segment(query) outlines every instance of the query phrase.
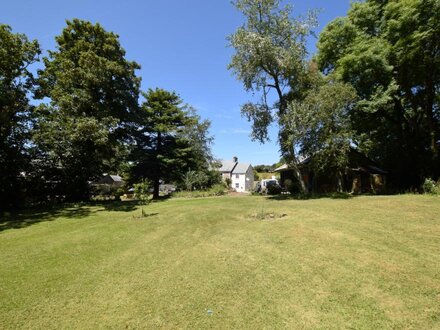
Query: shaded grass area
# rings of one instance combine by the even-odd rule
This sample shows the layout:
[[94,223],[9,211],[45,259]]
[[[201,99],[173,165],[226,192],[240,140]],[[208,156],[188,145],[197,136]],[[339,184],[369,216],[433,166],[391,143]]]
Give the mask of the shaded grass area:
[[[321,199],[349,199],[360,196],[361,195],[355,195],[345,192],[336,192],[334,193],[327,193],[305,194],[283,194],[271,195],[267,197],[271,200],[278,200],[282,201],[289,200],[298,200]],[[362,195],[365,196],[367,195]]]
[[[97,205],[60,209],[56,213],[28,214],[33,220],[46,219],[21,228],[10,227],[0,233],[0,328],[219,328],[338,328],[374,329],[381,328],[440,328],[440,197],[404,196],[359,197],[348,199],[275,200],[258,196],[205,198],[201,199],[171,199],[143,207],[150,216],[140,219],[140,206],[120,205]],[[256,219],[251,215],[260,212],[286,215],[282,217]]]
[[136,209],[138,202],[136,201],[127,201],[123,202],[113,201],[107,201],[105,202],[92,202],[85,204],[81,203],[75,204],[67,204],[60,206],[56,206],[44,208],[39,208],[13,212],[9,212],[0,216],[0,231],[8,229],[15,229],[22,228],[41,222],[55,220],[59,218],[64,218],[77,219],[89,216],[92,212],[97,212],[89,206],[97,206],[109,211],[130,212]]

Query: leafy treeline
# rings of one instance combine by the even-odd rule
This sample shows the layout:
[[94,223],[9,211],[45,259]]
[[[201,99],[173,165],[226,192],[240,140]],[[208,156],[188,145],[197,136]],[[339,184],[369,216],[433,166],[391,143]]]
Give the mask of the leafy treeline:
[[[128,182],[133,183],[147,179],[154,183],[154,196],[158,198],[159,180],[178,182],[189,169],[208,174],[212,160],[210,146],[212,139],[209,135],[210,122],[200,118],[194,109],[184,104],[177,94],[160,89],[149,90],[145,93],[140,92],[140,79],[135,73],[140,67],[136,62],[128,61],[116,34],[106,31],[101,25],[76,19],[69,21],[60,35],[56,37],[57,47],[41,60],[44,64],[34,77],[28,67],[39,60],[40,48],[37,41],[29,41],[25,35],[12,33],[10,26],[0,25],[0,135],[0,170],[2,174],[0,184],[0,199],[2,207],[61,200],[73,201],[86,200],[91,196],[92,183],[106,172],[124,173]],[[30,104],[40,103],[37,107]]]
[[369,0],[353,3],[346,17],[338,18],[325,27],[318,40],[318,52],[311,60],[306,48],[306,41],[316,25],[316,12],[312,11],[304,18],[293,18],[291,6],[282,7],[280,0],[236,0],[235,5],[244,15],[247,22],[228,38],[235,53],[229,66],[247,90],[259,93],[262,101],[243,105],[242,112],[253,124],[252,138],[261,142],[268,140],[267,129],[275,120],[279,128],[279,142],[282,156],[295,171],[302,190],[307,192],[298,165],[301,157],[312,155],[316,171],[327,169],[339,176],[347,166],[349,150],[354,147],[376,161],[389,171],[389,185],[399,191],[417,186],[427,177],[438,178],[440,174],[440,111],[439,107],[440,73],[440,0]]

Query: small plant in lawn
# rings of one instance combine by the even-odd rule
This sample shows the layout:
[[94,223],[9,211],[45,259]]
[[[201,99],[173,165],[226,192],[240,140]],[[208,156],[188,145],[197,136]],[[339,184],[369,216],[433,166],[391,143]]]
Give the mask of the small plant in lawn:
[[145,180],[144,180],[139,183],[134,185],[134,191],[135,197],[139,199],[140,203],[142,204],[141,211],[141,217],[145,217],[147,216],[144,210],[143,206],[148,204],[150,199],[150,185],[149,181]]

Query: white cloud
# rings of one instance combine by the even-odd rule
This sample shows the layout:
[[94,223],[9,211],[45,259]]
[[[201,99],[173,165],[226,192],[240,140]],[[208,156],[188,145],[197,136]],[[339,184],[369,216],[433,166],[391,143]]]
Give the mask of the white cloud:
[[251,132],[250,130],[242,129],[236,129],[232,130],[232,133],[235,134],[250,134]]
[[221,129],[219,132],[222,134],[245,134],[249,135],[251,132],[250,130],[244,129],[229,129],[231,130],[225,129]]

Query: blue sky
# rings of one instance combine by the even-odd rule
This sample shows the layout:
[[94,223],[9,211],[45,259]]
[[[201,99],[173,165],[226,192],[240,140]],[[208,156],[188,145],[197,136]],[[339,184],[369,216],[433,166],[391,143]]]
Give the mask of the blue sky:
[[[54,37],[62,31],[66,19],[78,18],[101,23],[105,29],[117,33],[129,59],[137,62],[143,67],[137,74],[142,77],[142,89],[158,87],[176,91],[184,101],[196,107],[202,117],[212,121],[211,134],[215,136],[214,155],[222,159],[230,159],[235,155],[241,160],[255,164],[272,164],[279,160],[279,148],[276,143],[276,128],[271,129],[271,142],[262,145],[257,142],[252,142],[249,137],[250,124],[240,116],[240,105],[252,99],[252,95],[245,93],[241,83],[226,69],[234,50],[227,47],[226,37],[234,32],[243,22],[243,16],[231,5],[229,0],[106,0],[77,0],[73,1],[39,0],[18,0],[12,1],[2,0],[0,15],[0,23],[10,24],[14,32],[24,33],[31,39],[38,39],[44,51],[55,49]],[[344,16],[349,8],[350,0],[292,0],[295,15],[305,14],[308,9],[320,8],[318,33],[328,22],[339,16]],[[309,40],[309,52],[314,53],[316,40]]]

